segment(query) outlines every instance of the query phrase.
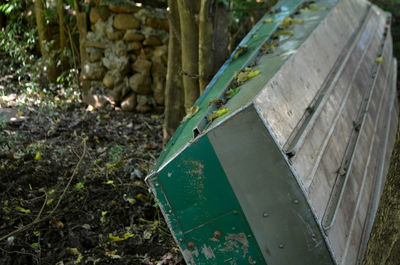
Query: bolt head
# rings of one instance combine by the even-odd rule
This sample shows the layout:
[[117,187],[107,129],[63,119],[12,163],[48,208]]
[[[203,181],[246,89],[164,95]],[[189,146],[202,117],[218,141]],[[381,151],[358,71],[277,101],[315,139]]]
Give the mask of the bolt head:
[[187,243],[187,248],[190,250],[194,249],[195,245],[194,242],[191,241]]
[[213,237],[216,239],[219,239],[220,238],[222,234],[221,231],[217,230],[216,229],[213,233]]

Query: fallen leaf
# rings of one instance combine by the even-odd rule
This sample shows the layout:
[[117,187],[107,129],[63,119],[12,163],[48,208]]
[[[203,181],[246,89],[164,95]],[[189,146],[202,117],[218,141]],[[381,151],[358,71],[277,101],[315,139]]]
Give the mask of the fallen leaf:
[[302,19],[294,19],[294,22],[298,24],[304,24],[304,20]]
[[117,252],[117,250],[112,250],[114,251],[109,251],[105,252],[105,255],[112,258],[113,259],[119,259],[122,257],[116,254]]
[[31,247],[36,250],[37,249],[39,249],[39,243],[37,242],[30,244]]
[[382,57],[378,57],[377,59],[376,57],[376,62],[379,63],[380,63],[384,60],[383,59]]
[[31,212],[29,209],[25,209],[21,207],[17,206],[15,209],[21,212],[28,214],[32,213]]
[[223,107],[220,109],[215,111],[211,114],[209,115],[208,120],[211,121],[212,121],[228,113],[229,111],[230,110]]
[[152,232],[147,230],[146,229],[143,233],[143,238],[147,240],[151,238],[152,234]]
[[253,70],[250,68],[246,67],[245,70],[238,73],[238,72],[235,73],[235,77],[237,82],[239,85],[252,78],[258,75],[259,75],[260,71],[258,70]]
[[207,106],[209,106],[213,104],[219,105],[223,105],[221,104],[223,103],[221,99],[217,98],[213,98],[215,99],[211,99],[208,104]]
[[121,241],[125,240],[123,239],[125,238],[121,238],[117,236],[113,236],[112,233],[109,233],[109,239],[110,239],[116,242]]
[[41,160],[42,159],[41,154],[40,152],[37,152],[35,156],[34,160]]
[[76,256],[81,254],[77,248],[68,248],[67,251],[70,255],[72,255]]
[[125,233],[124,235],[124,239],[128,239],[129,238],[134,237],[134,234],[130,233]]
[[83,257],[82,253],[81,255],[80,253],[78,257],[75,261],[74,264],[76,264],[80,263]]
[[23,117],[24,115],[24,114],[20,109],[16,115],[18,117]]
[[51,205],[54,201],[54,199],[49,199],[46,204],[47,206]]
[[280,23],[280,27],[284,29],[292,29],[294,25],[293,19],[290,17],[285,17],[283,21]]
[[63,228],[64,226],[63,222],[60,221],[55,218],[52,218],[50,221],[50,223],[54,225],[59,228]]
[[128,198],[127,201],[131,204],[135,204],[136,202],[137,201],[133,198]]
[[243,54],[247,52],[248,48],[248,46],[246,45],[242,46],[239,46],[235,53],[233,57],[233,60],[235,60],[239,57],[243,55]]
[[232,89],[232,88],[225,92],[225,93],[229,99],[230,98],[231,98],[237,94],[238,94],[239,90],[240,92],[240,87],[236,87],[238,88]]
[[184,122],[189,119],[193,117],[198,113],[200,109],[199,106],[195,105],[191,107],[184,118],[183,117],[182,122]]
[[125,233],[123,238],[117,236],[113,236],[112,233],[109,233],[109,238],[115,242],[117,242],[125,240],[134,236],[134,234],[130,233]]
[[294,33],[288,30],[279,30],[281,31],[277,31],[274,35],[275,36],[293,36],[294,34]]
[[77,182],[79,183],[76,183],[75,187],[77,187],[75,188],[79,190],[83,188],[84,188],[84,184],[82,182]]
[[270,18],[266,19],[264,19],[263,22],[266,23],[273,23],[274,21],[274,19]]

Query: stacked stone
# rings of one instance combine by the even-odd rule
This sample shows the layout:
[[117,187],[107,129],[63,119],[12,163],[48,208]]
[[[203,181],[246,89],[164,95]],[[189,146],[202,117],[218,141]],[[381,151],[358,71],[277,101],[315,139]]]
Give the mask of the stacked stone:
[[83,79],[89,82],[89,90],[86,97],[89,104],[95,97],[96,105],[102,105],[108,102],[127,111],[147,112],[152,111],[162,111],[164,103],[164,93],[167,62],[168,21],[164,10],[144,8],[140,8],[128,1],[98,0],[96,6],[91,9],[90,14],[91,30],[87,35],[84,45],[87,53],[87,61],[83,67]]

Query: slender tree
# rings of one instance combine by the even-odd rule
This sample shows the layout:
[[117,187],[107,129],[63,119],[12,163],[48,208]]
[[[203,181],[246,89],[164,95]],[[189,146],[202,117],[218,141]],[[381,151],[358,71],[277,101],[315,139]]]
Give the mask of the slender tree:
[[198,78],[198,60],[199,56],[198,52],[199,46],[199,33],[198,18],[201,1],[183,0],[177,0],[180,20],[182,60],[182,69],[184,89],[184,105],[187,112],[190,109],[200,94]]
[[67,46],[67,43],[64,24],[64,5],[63,0],[57,0],[57,9],[58,17],[59,29],[59,33],[60,39],[59,37],[60,45],[60,50],[62,55],[61,58],[62,66],[62,70],[64,71],[68,69],[68,61],[66,56],[65,55],[65,50]]
[[36,20],[36,24],[39,38],[39,42],[41,54],[44,61],[44,68],[47,78],[48,82],[55,82],[57,77],[55,65],[53,59],[51,58],[50,51],[49,42],[50,38],[48,29],[45,20],[44,12],[45,8],[43,4],[42,0],[35,0],[34,5],[34,9]]
[[[167,75],[166,92],[164,134],[164,143],[167,142],[179,124],[185,113],[189,111],[212,77],[226,58],[228,41],[224,42],[218,33],[225,33],[225,39],[228,40],[228,22],[218,23],[221,19],[226,19],[226,15],[222,11],[220,18],[216,18],[216,12],[218,5],[217,0],[203,0],[199,1],[183,0],[169,0],[169,12],[170,30],[168,71]],[[218,41],[223,44],[215,45]],[[223,53],[219,48],[223,46]]]
[[182,79],[180,74],[181,70],[181,49],[180,40],[181,42],[180,33],[180,22],[178,10],[177,0],[169,0],[169,21],[170,23],[169,32],[168,61],[168,67],[166,80],[165,99],[165,105],[164,134],[164,146],[179,125],[182,118],[185,114],[184,103],[184,95]]
[[214,0],[202,0],[201,3],[200,13],[199,34],[199,84],[200,94],[202,93],[209,82],[213,71],[214,61],[212,56],[213,42],[213,27],[214,27],[212,18],[215,4],[217,2]]

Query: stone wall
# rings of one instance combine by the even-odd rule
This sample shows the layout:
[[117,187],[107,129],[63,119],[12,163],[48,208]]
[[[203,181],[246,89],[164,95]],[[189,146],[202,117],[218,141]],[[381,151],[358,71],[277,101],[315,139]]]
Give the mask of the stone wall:
[[139,7],[129,1],[98,0],[90,12],[90,29],[83,44],[86,54],[86,61],[82,64],[83,98],[89,105],[102,106],[109,103],[126,111],[148,112],[152,111],[159,112],[163,111],[165,81],[167,66],[168,22],[165,10]]

